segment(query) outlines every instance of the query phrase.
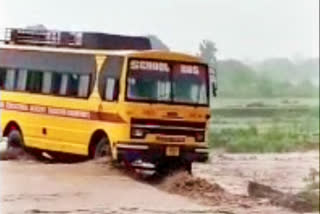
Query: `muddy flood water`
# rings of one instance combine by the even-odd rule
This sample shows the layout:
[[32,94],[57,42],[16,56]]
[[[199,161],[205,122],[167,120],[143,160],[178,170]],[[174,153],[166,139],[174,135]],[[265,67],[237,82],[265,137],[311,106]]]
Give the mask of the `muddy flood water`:
[[148,181],[132,176],[120,169],[114,167],[103,160],[69,164],[52,164],[25,158],[21,160],[12,160],[0,161],[0,213],[25,214],[41,213],[58,214],[69,214],[73,213],[88,214],[149,214],[178,214],[182,213],[191,214],[224,213],[230,214],[234,213],[281,214],[298,213],[292,209],[271,205],[269,200],[250,197],[247,191],[248,181],[254,181],[264,184],[281,191],[294,193],[300,191],[305,185],[304,179],[309,173],[312,168],[319,169],[319,154],[317,150],[313,152],[281,154],[246,154],[238,155],[222,153],[212,153],[210,162],[203,164],[194,164],[193,176],[181,171],[157,181]]

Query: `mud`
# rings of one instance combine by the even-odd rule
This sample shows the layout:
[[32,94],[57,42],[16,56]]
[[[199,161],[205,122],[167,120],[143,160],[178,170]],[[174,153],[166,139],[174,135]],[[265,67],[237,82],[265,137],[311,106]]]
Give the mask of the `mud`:
[[212,152],[210,161],[206,164],[194,164],[193,171],[194,175],[200,177],[207,179],[210,182],[217,182],[226,190],[235,194],[248,195],[247,188],[250,181],[251,181],[270,186],[275,189],[284,192],[295,194],[302,191],[306,184],[305,180],[313,169],[319,170],[319,150],[298,153],[268,154],[230,154],[222,152]]
[[193,198],[199,199],[199,201],[206,202],[212,205],[216,205],[222,202],[222,201],[226,201],[231,199],[230,195],[221,187],[216,183],[209,183],[206,179],[195,177],[191,175],[187,172],[178,172],[166,178],[160,183],[158,187],[163,190],[172,193],[177,194],[188,197]]
[[[179,213],[230,213],[243,214],[250,213],[263,214],[267,213],[292,214],[297,212],[281,207],[272,205],[272,201],[264,198],[250,197],[247,191],[248,183],[253,180],[268,185],[285,192],[290,188],[294,194],[305,185],[303,178],[308,175],[310,168],[319,168],[319,155],[316,151],[309,153],[300,153],[276,155],[245,155],[213,154],[210,162],[206,164],[194,164],[193,176],[183,172],[179,172],[152,183],[130,175],[122,169],[112,166],[109,159],[103,159],[72,164],[51,163],[36,160],[32,158],[24,159],[9,157],[10,161],[0,161],[0,213],[53,213],[78,213],[83,214],[104,213],[123,214],[132,213],[142,214],[149,213],[153,214],[158,213],[168,214]],[[0,154],[0,158],[5,156]]]
[[[161,190],[166,191],[173,194],[177,194],[191,199],[196,202],[207,206],[214,207],[214,213],[273,213],[293,213],[286,209],[279,207],[273,206],[273,201],[250,197],[245,195],[240,195],[234,194],[225,190],[217,183],[212,182],[210,183],[205,179],[197,177],[191,175],[186,172],[178,172],[164,179],[158,186]],[[284,204],[280,204],[283,208],[288,206],[282,206]]]
[[294,194],[284,193],[280,191],[272,189],[270,186],[263,185],[255,182],[249,182],[248,188],[248,192],[251,197],[261,198],[265,198],[269,200],[272,205],[280,206],[288,208],[298,212],[310,212],[313,210],[312,203],[306,199]]
[[16,160],[31,161],[35,161],[37,158],[34,156],[24,151],[23,149],[19,148],[11,148],[8,150],[4,150],[0,151],[0,160],[4,161],[9,160]]
[[51,165],[35,162],[9,161],[0,161],[0,168],[1,175],[0,186],[0,213],[65,213],[112,213],[116,214],[121,213],[191,213],[195,211],[205,213],[211,213],[211,208],[199,205],[185,198],[168,194],[158,190],[152,186],[138,182],[122,174],[122,173],[99,162],[91,162],[75,164],[51,164]]

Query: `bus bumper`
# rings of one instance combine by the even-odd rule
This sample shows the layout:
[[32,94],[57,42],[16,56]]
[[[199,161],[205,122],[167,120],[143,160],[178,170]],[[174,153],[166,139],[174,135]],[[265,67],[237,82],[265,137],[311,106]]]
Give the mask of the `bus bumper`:
[[[133,162],[137,160],[141,160],[146,162],[155,163],[161,162],[161,160],[167,159],[176,160],[178,159],[183,161],[190,162],[206,162],[209,156],[208,147],[200,146],[181,145],[169,144],[159,144],[151,143],[149,144],[125,143],[117,143],[117,152],[118,160],[125,160],[129,162]],[[168,154],[168,150],[174,147],[178,152],[174,154]]]

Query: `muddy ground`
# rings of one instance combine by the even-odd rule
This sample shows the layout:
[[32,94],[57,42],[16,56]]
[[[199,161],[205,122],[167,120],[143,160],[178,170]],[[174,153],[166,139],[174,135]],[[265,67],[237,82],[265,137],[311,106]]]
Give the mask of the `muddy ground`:
[[204,214],[211,213],[244,213],[283,214],[298,213],[290,209],[271,205],[268,200],[249,197],[247,191],[248,181],[254,181],[268,185],[280,191],[296,193],[303,189],[305,185],[304,178],[308,176],[312,168],[319,169],[319,151],[312,152],[281,154],[244,154],[238,155],[213,152],[210,161],[206,164],[194,164],[193,177],[181,171],[165,178],[154,182],[146,181],[130,175],[121,169],[115,168],[102,161],[92,161],[73,164],[51,164],[26,158],[22,160],[16,160],[0,161],[0,213],[24,214],[33,213],[68,214],[74,213],[87,214],[98,214],[102,213],[125,214],[133,213],[142,214],[200,213]]

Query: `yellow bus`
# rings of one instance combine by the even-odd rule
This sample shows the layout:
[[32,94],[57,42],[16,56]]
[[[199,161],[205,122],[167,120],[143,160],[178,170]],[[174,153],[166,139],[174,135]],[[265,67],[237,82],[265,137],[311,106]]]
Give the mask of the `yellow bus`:
[[0,48],[0,82],[1,98],[0,107],[2,111],[1,124],[3,134],[7,139],[9,148],[19,147],[36,149],[40,151],[67,153],[97,158],[109,154],[113,160],[123,161],[137,168],[157,169],[166,164],[178,161],[182,163],[190,170],[193,161],[206,161],[208,157],[208,146],[207,142],[208,122],[210,117],[209,102],[209,83],[208,66],[197,57],[180,53],[156,50],[93,50],[77,48],[40,46],[26,44],[22,45],[14,44],[2,44]]

